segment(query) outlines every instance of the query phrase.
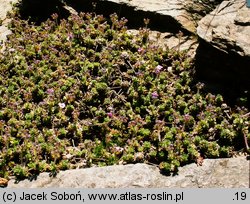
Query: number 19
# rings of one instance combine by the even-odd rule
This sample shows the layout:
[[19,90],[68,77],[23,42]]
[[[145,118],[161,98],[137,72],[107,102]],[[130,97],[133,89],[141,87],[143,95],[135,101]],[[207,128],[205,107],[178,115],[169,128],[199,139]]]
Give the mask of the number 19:
[[240,192],[242,193],[237,192],[236,194],[235,192],[236,200],[246,200],[246,192]]

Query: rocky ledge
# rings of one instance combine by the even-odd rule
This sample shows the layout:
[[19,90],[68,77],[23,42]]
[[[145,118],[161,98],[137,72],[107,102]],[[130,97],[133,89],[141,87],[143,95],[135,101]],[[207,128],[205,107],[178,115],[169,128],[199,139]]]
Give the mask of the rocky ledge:
[[224,93],[227,96],[232,99],[248,98],[248,105],[250,108],[250,31],[250,8],[246,8],[246,0],[231,0],[229,1],[224,1],[212,12],[201,20],[198,24],[197,32],[200,38],[200,44],[197,50],[196,63],[197,75],[199,79],[204,81],[210,89],[210,90]]
[[174,24],[179,25],[185,29],[191,32],[195,32],[196,28],[195,23],[192,19],[190,14],[186,9],[186,5],[192,4],[193,2],[189,0],[167,0],[169,1],[163,0],[131,0],[133,1],[125,0],[103,0],[108,2],[112,2],[116,4],[124,4],[132,8],[137,11],[141,11],[150,13],[154,13],[154,15],[159,15],[167,17],[169,18],[165,18],[165,21],[159,22],[164,26],[173,26],[173,22],[173,21],[177,21]]
[[1,21],[0,26],[0,43],[4,41],[5,40],[7,35],[11,33],[10,32],[7,27],[7,25],[9,21],[6,16],[8,11],[11,11],[12,7],[12,3],[15,3],[19,0],[0,0],[0,23]]
[[42,188],[55,187],[74,188],[78,187],[83,188],[249,188],[249,161],[247,161],[245,156],[241,156],[236,158],[214,159],[205,159],[201,166],[197,166],[197,164],[190,164],[180,168],[179,169],[178,175],[172,176],[165,176],[159,173],[159,167],[141,163],[136,164],[122,165],[103,167],[96,167],[85,169],[68,170],[59,172],[55,177],[51,177],[48,173],[43,173],[38,176],[37,179],[32,181],[26,180],[17,183],[13,180],[9,180],[8,188]]
[[224,52],[229,53],[236,53],[243,57],[250,57],[250,9],[246,7],[246,0],[232,0],[230,1],[223,1],[215,10],[205,17],[200,21],[197,30],[198,35],[207,42]]

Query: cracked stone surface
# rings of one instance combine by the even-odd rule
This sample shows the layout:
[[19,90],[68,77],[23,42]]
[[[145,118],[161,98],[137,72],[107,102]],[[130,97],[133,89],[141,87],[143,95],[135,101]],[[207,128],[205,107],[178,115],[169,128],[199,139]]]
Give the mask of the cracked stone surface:
[[37,179],[32,181],[24,180],[16,184],[14,180],[9,180],[8,188],[36,188],[59,187],[74,188],[78,187],[83,188],[248,188],[249,184],[249,161],[247,161],[245,156],[240,156],[235,158],[215,159],[205,159],[202,166],[198,166],[193,163],[180,168],[177,176],[165,176],[160,173],[158,167],[142,163],[125,165],[119,165],[104,167],[96,167],[84,169],[79,169],[63,171],[59,172],[54,178],[50,177],[48,173],[43,173],[38,176]]
[[217,48],[225,52],[233,52],[238,54],[241,56],[245,56],[250,57],[250,8],[246,7],[246,0],[231,0],[229,1],[224,1],[212,12],[208,15],[203,18],[198,24],[197,32],[200,37]]
[[196,73],[202,81],[206,83],[210,90],[222,93],[232,100],[234,102],[238,101],[243,97],[248,99],[247,106],[250,106],[250,62],[250,8],[247,8],[245,0],[231,0],[227,1],[224,1],[212,12],[199,21],[197,29],[197,33],[200,38],[200,43],[198,48],[196,51]]
[[[167,32],[161,32],[153,30],[150,30],[149,35],[149,40],[153,41],[155,45],[157,45],[164,48],[167,47],[171,49],[173,49],[177,51],[182,51],[187,50],[188,55],[192,58],[194,58],[196,51],[196,50],[198,46],[198,42],[196,38],[192,36],[179,36],[178,38],[178,34],[175,34]],[[128,33],[133,33],[131,34],[136,35],[140,32],[139,31],[134,29],[130,29],[129,31],[128,29]]]
[[12,3],[15,3],[19,1],[17,0],[0,0],[0,18],[3,22],[1,26],[0,24],[0,42],[1,42],[5,40],[7,35],[11,33],[8,29],[7,26],[7,25],[9,21],[10,20],[6,18],[6,14],[10,11],[11,11],[12,7]]
[[191,32],[195,33],[196,29],[196,26],[189,13],[186,11],[185,6],[194,3],[190,0],[131,0],[133,1],[125,0],[103,0],[106,1],[113,2],[119,4],[125,4],[127,5],[135,8],[135,10],[141,10],[147,12],[151,12],[162,15],[171,17],[181,24],[183,28]]

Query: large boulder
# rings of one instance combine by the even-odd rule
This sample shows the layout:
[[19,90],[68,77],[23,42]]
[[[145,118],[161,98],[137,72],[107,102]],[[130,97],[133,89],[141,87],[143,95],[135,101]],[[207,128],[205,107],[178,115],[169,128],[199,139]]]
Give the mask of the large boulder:
[[223,1],[216,9],[201,20],[197,29],[197,34],[203,39],[217,48],[225,52],[229,53],[231,52],[239,54],[241,56],[250,56],[250,9],[246,7],[246,0],[232,0],[230,1]]
[[224,1],[212,12],[201,20],[198,24],[197,32],[201,40],[200,45],[197,51],[196,61],[197,73],[198,78],[205,81],[212,90],[223,92],[231,99],[243,97],[250,99],[250,23],[250,9],[246,7],[246,0],[231,0],[229,1]]
[[205,159],[201,167],[193,163],[180,168],[178,174],[174,176],[165,176],[159,173],[159,167],[140,163],[136,164],[122,165],[103,167],[96,167],[85,169],[80,169],[64,171],[59,172],[55,177],[50,177],[48,173],[43,173],[38,176],[37,179],[32,181],[26,180],[17,183],[13,180],[9,180],[8,188],[40,188],[55,187],[74,188],[78,187],[83,188],[185,188],[248,188],[249,182],[249,163],[244,156],[235,158],[217,159]]
[[97,0],[95,6],[93,6],[93,1],[89,0],[64,0],[70,6],[71,6],[78,11],[95,11],[102,14],[107,15],[115,12],[121,17],[125,17],[129,20],[129,24],[135,27],[140,27],[144,26],[143,21],[144,17],[150,19],[150,28],[154,28],[154,29],[178,33],[180,29],[181,30],[191,33],[195,32],[196,28],[196,24],[194,20],[193,22],[192,16],[187,10],[187,6],[191,5],[194,2],[191,0],[152,0],[148,1],[142,0]]
[[[155,0],[148,1],[142,0],[131,0],[133,1],[125,0],[104,0],[106,1],[113,2],[117,4],[124,4],[131,7],[134,7],[135,10],[142,11],[150,13],[154,13],[160,15],[168,17],[170,19],[169,22],[174,21],[182,27],[187,30],[193,32],[196,30],[195,23],[191,18],[190,12],[189,14],[186,9],[186,5],[187,5],[193,2],[189,0]],[[162,21],[161,24],[168,24],[167,20],[166,22]],[[171,26],[173,25],[169,25],[167,26]]]

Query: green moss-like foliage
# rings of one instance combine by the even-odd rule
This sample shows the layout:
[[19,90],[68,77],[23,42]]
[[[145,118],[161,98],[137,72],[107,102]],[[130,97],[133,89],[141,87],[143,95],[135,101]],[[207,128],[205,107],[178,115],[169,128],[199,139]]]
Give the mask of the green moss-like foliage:
[[193,65],[186,53],[160,48],[148,40],[149,30],[145,28],[140,29],[139,34],[135,36],[128,34],[126,26],[126,19],[119,20],[115,14],[106,19],[102,16],[88,13],[82,13],[78,16],[72,15],[68,19],[59,20],[56,14],[50,19],[40,25],[31,25],[16,16],[10,25],[13,33],[5,44],[5,50],[0,56],[0,177],[7,177],[14,174],[17,178],[25,178],[44,171],[49,171],[53,174],[60,170],[97,165],[109,165],[121,163],[150,162],[158,164],[162,171],[166,173],[176,171],[179,166],[196,160],[199,156],[208,157],[230,157],[234,151],[244,147],[244,134],[250,141],[249,128],[249,118],[244,108],[231,109],[224,102],[222,96],[203,92],[201,83],[193,84]]

